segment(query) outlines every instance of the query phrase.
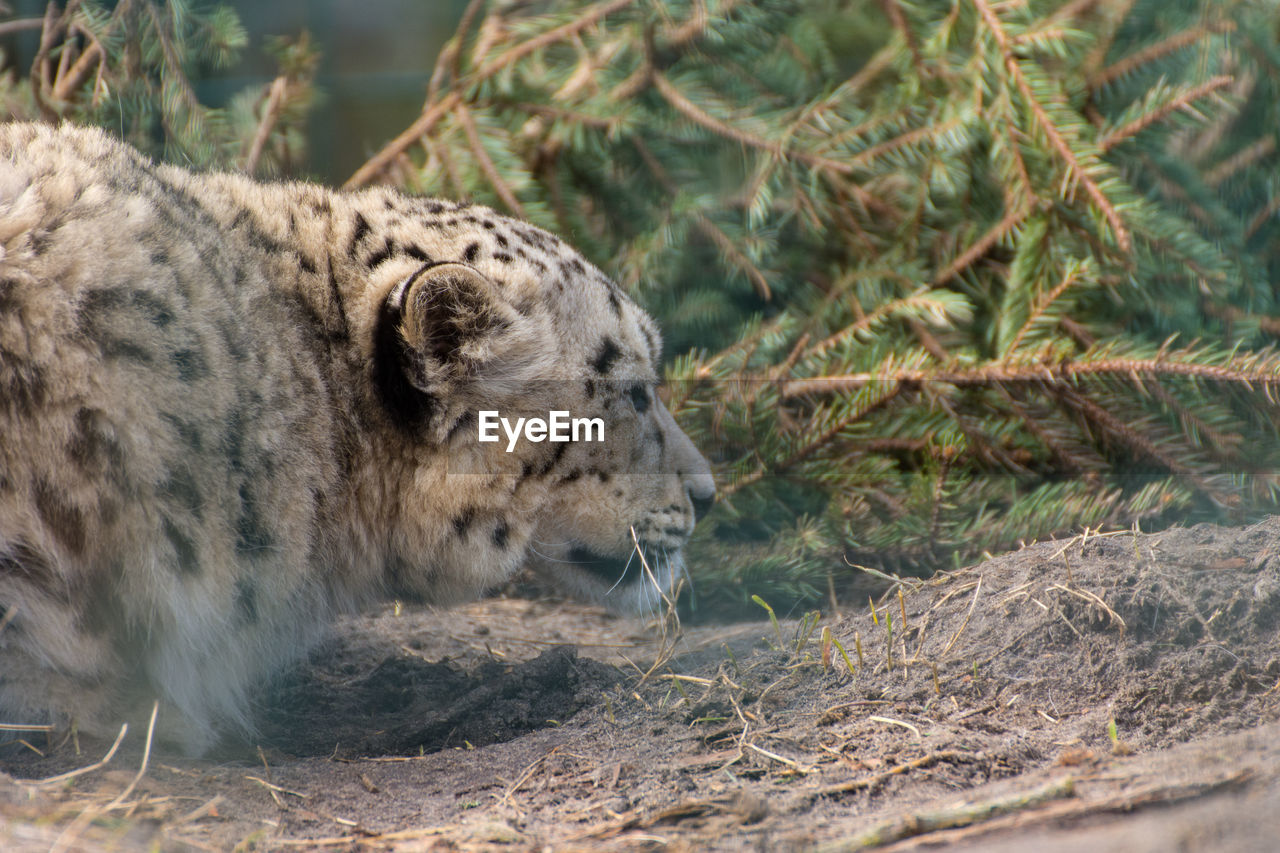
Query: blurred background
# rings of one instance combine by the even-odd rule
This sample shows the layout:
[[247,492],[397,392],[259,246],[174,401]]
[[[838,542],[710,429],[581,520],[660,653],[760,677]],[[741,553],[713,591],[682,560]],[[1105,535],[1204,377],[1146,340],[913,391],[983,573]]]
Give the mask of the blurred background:
[[100,124],[157,157],[199,168],[217,168],[476,200],[564,235],[654,314],[666,329],[668,396],[676,417],[715,464],[722,497],[690,546],[690,568],[702,612],[753,609],[756,594],[782,610],[850,595],[868,574],[931,574],[1025,542],[1081,532],[1213,521],[1245,523],[1276,511],[1280,305],[1280,162],[1280,8],[1274,0],[875,0],[477,0],[232,3],[18,0],[0,23],[0,107],[8,117]]
[[[212,107],[225,107],[235,95],[249,88],[269,85],[280,66],[267,48],[270,39],[308,34],[318,60],[314,81],[319,96],[306,121],[309,153],[302,170],[325,183],[341,183],[378,147],[409,124],[422,109],[427,80],[439,51],[454,31],[465,9],[467,0],[303,0],[240,0],[221,4],[234,12],[246,34],[246,45],[231,64],[205,68],[191,80],[201,102]],[[39,31],[31,31],[8,41],[10,67],[27,68],[38,49]],[[46,0],[10,0],[15,18],[40,18],[46,7]],[[102,9],[113,9],[118,3],[104,3]]]

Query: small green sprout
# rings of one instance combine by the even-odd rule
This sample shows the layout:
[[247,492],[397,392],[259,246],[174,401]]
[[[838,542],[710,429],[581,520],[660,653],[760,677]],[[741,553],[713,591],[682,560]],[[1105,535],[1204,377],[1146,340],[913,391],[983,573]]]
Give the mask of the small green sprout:
[[782,633],[773,608],[758,595],[754,594],[751,597],[752,601],[766,610],[770,620],[778,639],[777,649],[782,649],[785,645]]

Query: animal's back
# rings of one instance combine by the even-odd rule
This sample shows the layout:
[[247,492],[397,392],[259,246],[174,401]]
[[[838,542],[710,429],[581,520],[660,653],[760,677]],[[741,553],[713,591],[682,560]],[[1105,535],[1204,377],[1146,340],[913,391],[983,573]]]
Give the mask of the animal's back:
[[[294,316],[300,308],[264,279],[250,247],[236,243],[183,188],[133,151],[94,131],[61,132],[32,125],[0,126],[0,499],[0,596],[8,623],[0,635],[0,707],[41,712],[47,704],[74,703],[91,720],[95,703],[110,706],[137,681],[162,681],[198,731],[209,716],[240,716],[240,690],[265,645],[303,646],[297,638],[272,635],[299,620],[271,618],[268,608],[307,608],[317,624],[321,600],[304,575],[319,499],[333,477],[328,449],[333,434],[312,334]],[[133,654],[142,644],[174,654]]]

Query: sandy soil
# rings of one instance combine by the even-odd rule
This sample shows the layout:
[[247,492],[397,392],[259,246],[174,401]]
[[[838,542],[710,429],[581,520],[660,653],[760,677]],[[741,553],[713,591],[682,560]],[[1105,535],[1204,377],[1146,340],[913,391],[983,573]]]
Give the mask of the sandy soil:
[[742,850],[918,849],[946,844],[972,850],[1256,850],[1273,848],[1280,823],[1280,518],[1239,530],[1204,526],[1149,535],[1115,534],[1044,543],[924,582],[880,583],[875,617],[866,606],[813,621],[687,627],[674,643],[650,626],[568,602],[501,598],[443,612],[387,612],[344,623],[328,646],[261,696],[261,744],[229,744],[213,759],[191,760],[155,747],[143,768],[144,735],[134,728],[108,764],[62,782],[39,780],[95,763],[111,744],[87,742],[9,753],[0,776],[0,849]]

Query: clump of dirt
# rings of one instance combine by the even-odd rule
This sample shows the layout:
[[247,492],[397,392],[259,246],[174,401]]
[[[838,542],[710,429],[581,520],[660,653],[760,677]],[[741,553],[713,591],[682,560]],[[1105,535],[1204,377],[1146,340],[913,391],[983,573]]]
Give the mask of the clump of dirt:
[[282,848],[473,849],[627,849],[656,844],[702,850],[910,847],[946,843],[1045,849],[1081,842],[1118,849],[1265,849],[1280,830],[1280,809],[1256,808],[1280,800],[1280,519],[1240,529],[1204,526],[1149,535],[1119,533],[1043,543],[926,581],[884,581],[875,606],[815,620],[689,628],[673,649],[642,623],[563,601],[490,600],[445,613],[392,611],[343,623],[334,642],[263,695],[263,750],[216,762],[153,754],[147,766],[133,733],[111,763],[65,783],[30,781],[89,762],[106,744],[8,761],[0,781],[0,849]]
[[470,672],[403,653],[377,661],[370,672],[357,674],[359,664],[351,646],[339,639],[313,657],[310,663],[280,680],[261,700],[264,711],[259,727],[264,744],[294,756],[325,755],[341,756],[418,755],[454,746],[480,746],[507,741],[570,717],[587,701],[585,689],[599,690],[618,680],[616,671],[596,661],[579,658],[575,647],[552,647],[531,661],[510,665],[488,660]]
[[1251,726],[1270,716],[1268,698],[1280,680],[1280,544],[1280,524],[1270,521],[1242,530],[1202,526],[1147,536],[1125,533],[1079,538],[1068,543],[1044,543],[904,589],[905,611],[894,598],[885,602],[877,626],[861,615],[835,626],[837,636],[861,635],[873,680],[862,688],[868,697],[941,708],[950,699],[1000,709],[1001,728],[1047,724],[1082,738],[1105,729],[1110,717],[1131,745],[1152,748]]

